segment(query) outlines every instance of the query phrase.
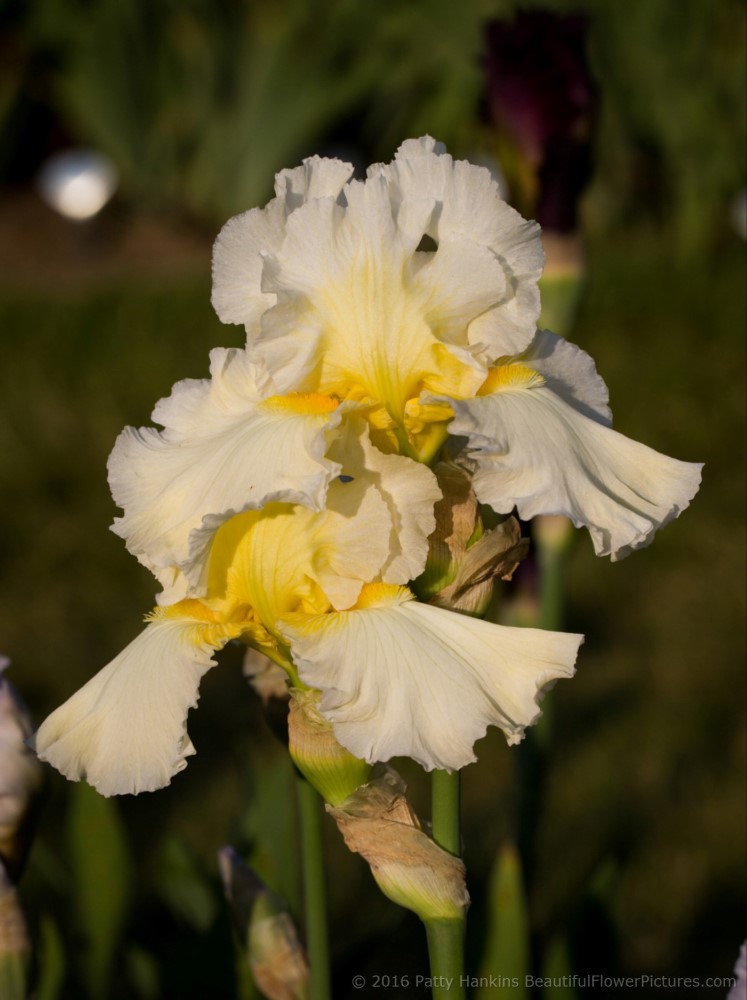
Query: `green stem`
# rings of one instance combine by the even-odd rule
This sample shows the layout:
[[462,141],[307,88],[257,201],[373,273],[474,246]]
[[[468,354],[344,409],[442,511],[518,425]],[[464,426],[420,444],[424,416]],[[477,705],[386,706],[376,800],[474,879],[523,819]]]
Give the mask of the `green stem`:
[[460,817],[460,771],[450,772],[435,769],[432,776],[432,828],[433,838],[440,847],[457,857],[461,855]]
[[538,557],[540,573],[540,598],[539,627],[548,630],[557,630],[561,628],[564,615],[564,599],[566,554],[565,549],[560,547],[540,544],[538,548]]
[[[432,995],[434,999],[462,1000],[466,996],[464,972],[464,946],[466,914],[458,918],[447,920],[433,920],[425,922],[429,953]],[[435,770],[432,777],[432,829],[434,841],[446,851],[458,857],[461,853],[460,810],[460,771],[450,772]]]
[[304,777],[299,776],[297,785],[302,841],[302,851],[305,909],[306,941],[310,967],[310,1000],[329,1000],[331,995],[328,935],[322,837],[322,819],[321,798]]
[[450,1000],[462,1000],[466,997],[464,967],[464,941],[465,919],[433,920],[425,923],[429,953],[432,997],[436,1000],[443,998]]
[[[537,549],[539,572],[539,610],[537,626],[542,629],[556,631],[562,629],[564,617],[565,581],[567,560],[570,538],[549,541],[540,537],[537,540]],[[547,692],[543,701],[541,718],[530,734],[531,738],[545,748],[549,745],[552,725],[552,709],[553,705],[552,692]]]

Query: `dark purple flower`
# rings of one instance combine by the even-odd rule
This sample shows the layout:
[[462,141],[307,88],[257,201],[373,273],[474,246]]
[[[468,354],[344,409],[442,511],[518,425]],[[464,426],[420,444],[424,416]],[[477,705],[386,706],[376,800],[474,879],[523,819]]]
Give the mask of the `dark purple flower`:
[[596,113],[597,90],[587,63],[585,48],[587,20],[583,15],[562,16],[546,11],[520,11],[512,23],[493,21],[486,26],[486,60],[489,114],[497,130],[514,145],[525,169],[533,173],[534,215],[545,228],[567,232],[575,229],[578,199],[591,174],[591,140]]

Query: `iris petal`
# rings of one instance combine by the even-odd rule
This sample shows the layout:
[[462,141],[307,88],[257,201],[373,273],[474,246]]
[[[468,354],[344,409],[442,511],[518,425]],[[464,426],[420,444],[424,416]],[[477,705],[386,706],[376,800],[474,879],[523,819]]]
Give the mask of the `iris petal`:
[[459,769],[475,759],[473,746],[491,724],[501,727],[510,743],[516,743],[539,715],[538,696],[543,687],[558,678],[571,676],[581,636],[539,630],[505,627],[416,602],[407,588],[376,585],[365,589],[356,609],[327,615],[289,614],[279,625],[289,643],[302,680],[323,691],[319,709],[333,725],[337,740],[357,757],[373,762],[401,755],[411,757],[426,768]]
[[532,349],[506,365],[506,371],[537,373],[535,377],[499,378],[500,368],[490,377],[496,389],[473,400],[452,402],[455,415],[450,431],[467,439],[466,456],[475,463],[474,488],[479,500],[506,514],[516,507],[524,520],[540,514],[563,514],[577,526],[589,528],[597,555],[610,555],[614,562],[651,542],[656,531],[680,515],[698,490],[702,465],[672,459],[609,428],[605,388],[584,352],[558,339],[557,361],[547,334],[539,334]]
[[319,509],[323,506],[329,482],[340,473],[340,465],[324,457],[346,410],[334,402],[305,397],[262,398],[273,386],[242,351],[217,349],[211,353],[211,379],[178,382],[169,398],[158,403],[153,415],[165,430],[126,428],[119,437],[109,461],[109,478],[114,499],[124,510],[124,516],[115,520],[114,531],[125,539],[130,550],[155,570],[178,566],[195,585],[201,582],[205,551],[217,527],[233,514],[275,499]]
[[[187,712],[197,704],[199,682],[206,671],[216,664],[210,655],[237,631],[209,623],[205,617],[185,617],[167,617],[154,620],[118,656],[46,719],[35,736],[35,749],[41,759],[49,762],[71,780],[85,779],[105,796],[155,790],[168,784],[173,776],[187,766],[187,757],[195,752],[186,730]],[[185,602],[193,607],[197,602]]]

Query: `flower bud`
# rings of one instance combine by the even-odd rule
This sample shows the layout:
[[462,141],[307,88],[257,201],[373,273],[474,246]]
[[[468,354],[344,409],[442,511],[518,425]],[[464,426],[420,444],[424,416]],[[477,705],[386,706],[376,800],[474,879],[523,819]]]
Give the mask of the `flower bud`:
[[415,583],[416,592],[421,599],[442,607],[479,616],[485,612],[491,600],[495,578],[509,579],[521,559],[526,553],[528,542],[522,539],[518,522],[512,515],[498,520],[493,527],[487,527],[483,515],[495,522],[499,515],[483,512],[472,489],[471,478],[466,470],[451,462],[440,462],[433,469],[444,497],[435,504],[436,528],[429,538],[429,552],[424,571]]
[[239,856],[232,847],[228,846],[220,850],[218,857],[224,889],[240,939],[244,945],[255,982],[264,995],[272,1000],[305,1000],[308,996],[309,969],[293,923],[282,901]]
[[2,673],[9,663],[6,657],[0,657],[0,862],[5,865],[10,875],[15,878],[23,864],[29,845],[34,803],[41,784],[41,766],[35,755],[25,744],[33,732],[33,725],[28,711],[12,684],[3,677]]
[[469,903],[465,880],[465,869],[461,860],[440,848],[421,828],[419,821],[406,799],[404,782],[396,772],[387,768],[384,774],[360,788],[336,808],[326,807],[337,823],[349,849],[365,858],[380,889],[392,901],[415,912],[424,921],[435,921],[461,919]]
[[340,745],[335,738],[331,724],[325,720],[317,710],[320,692],[313,690],[303,690],[293,689],[291,693],[290,712],[288,721],[289,737],[289,750],[293,761],[312,786],[320,793],[326,802],[337,806],[370,778],[372,766],[355,757]]

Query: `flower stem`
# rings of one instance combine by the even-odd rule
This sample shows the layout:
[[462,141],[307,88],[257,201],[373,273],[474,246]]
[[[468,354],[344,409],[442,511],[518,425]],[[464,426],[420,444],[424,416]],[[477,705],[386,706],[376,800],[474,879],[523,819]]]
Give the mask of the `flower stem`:
[[434,770],[432,777],[432,828],[433,838],[440,847],[457,857],[461,855],[460,815],[460,772],[456,771],[451,773],[443,770]]
[[[573,529],[570,521],[561,515],[545,515],[535,519],[534,532],[539,572],[539,605],[536,626],[542,629],[555,631],[563,627],[567,560],[572,540]],[[552,725],[553,695],[549,691],[543,701],[541,719],[528,736],[546,750],[549,744]]]
[[462,1000],[466,997],[464,969],[464,938],[465,922],[462,918],[451,920],[434,920],[425,922],[429,954],[432,997],[436,1000],[443,998],[450,1000]]
[[539,627],[548,630],[557,630],[561,628],[564,615],[564,597],[566,553],[561,547],[539,546],[540,594]]
[[310,987],[309,1000],[329,1000],[331,995],[325,883],[323,858],[321,800],[318,794],[305,778],[299,776],[297,785],[301,830],[305,909],[306,941],[310,967]]
[[[425,921],[432,983],[432,995],[434,999],[448,997],[448,1000],[461,1000],[465,997],[464,960],[465,914],[458,918]],[[460,814],[460,773],[435,770],[432,779],[432,826],[433,838],[440,847],[459,858],[461,851]]]

